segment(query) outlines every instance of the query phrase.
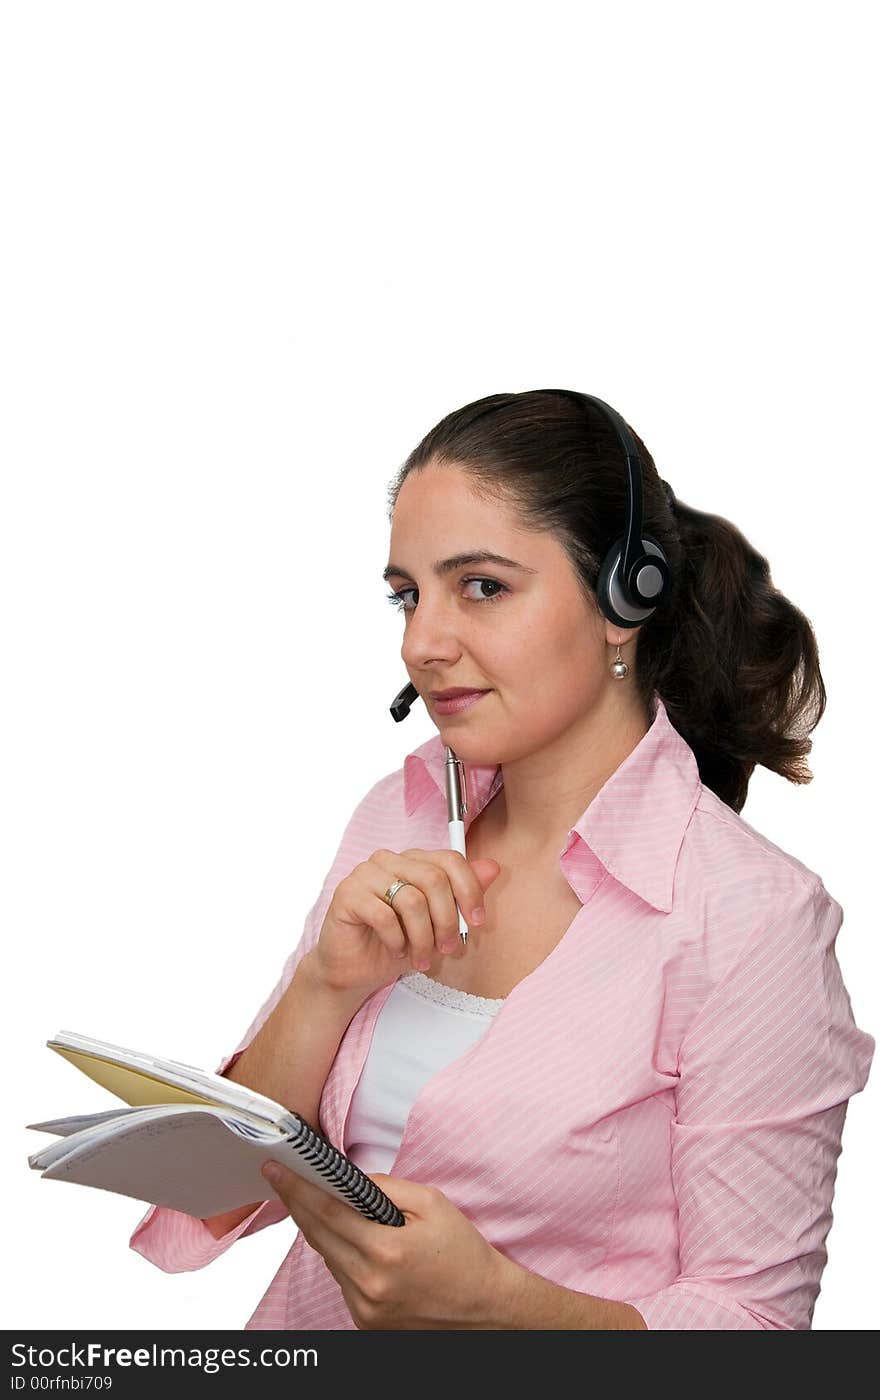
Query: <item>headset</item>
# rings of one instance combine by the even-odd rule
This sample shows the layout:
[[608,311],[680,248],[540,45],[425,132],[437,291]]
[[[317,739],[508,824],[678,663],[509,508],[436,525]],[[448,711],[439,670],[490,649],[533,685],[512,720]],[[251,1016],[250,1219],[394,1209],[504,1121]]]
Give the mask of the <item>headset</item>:
[[[641,463],[635,439],[624,419],[609,405],[597,397],[571,390],[555,389],[538,391],[566,396],[578,403],[589,413],[591,407],[597,409],[614,428],[626,460],[628,488],[628,508],[625,532],[611,546],[601,565],[596,588],[598,605],[605,617],[622,628],[632,629],[650,618],[670,589],[671,571],[662,548],[652,536],[643,534],[643,487]],[[418,695],[416,687],[409,682],[395,697],[389,710],[397,723],[407,717]],[[473,421],[503,406],[495,404],[476,415]]]

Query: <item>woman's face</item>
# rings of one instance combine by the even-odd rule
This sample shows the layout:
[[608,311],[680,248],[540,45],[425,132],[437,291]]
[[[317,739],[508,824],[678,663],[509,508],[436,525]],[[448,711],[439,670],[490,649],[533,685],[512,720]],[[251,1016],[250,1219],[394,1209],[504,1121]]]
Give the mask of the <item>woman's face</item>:
[[[387,581],[399,597],[405,622],[401,656],[442,737],[462,760],[474,763],[509,763],[550,745],[599,701],[610,681],[606,644],[635,635],[608,624],[596,605],[587,605],[566,552],[550,534],[525,530],[511,507],[480,497],[461,468],[429,466],[410,473],[400,490],[393,514]],[[454,687],[489,690],[477,703],[456,714],[440,715],[429,692]],[[513,562],[461,562],[438,570],[439,563],[486,550]]]

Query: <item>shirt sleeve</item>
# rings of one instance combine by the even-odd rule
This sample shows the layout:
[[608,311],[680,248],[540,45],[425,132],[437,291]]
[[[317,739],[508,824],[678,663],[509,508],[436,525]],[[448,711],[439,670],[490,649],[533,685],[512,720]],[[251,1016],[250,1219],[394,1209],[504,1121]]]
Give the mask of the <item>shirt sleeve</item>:
[[827,1256],[825,1241],[832,1222],[832,1202],[848,1099],[866,1085],[876,1040],[856,1026],[834,948],[844,911],[818,880],[802,884],[788,900],[787,908],[754,934],[711,992],[680,1045],[675,1115],[670,1125],[671,1168],[679,1222],[679,1274],[670,1285],[648,1295],[623,1299],[640,1312],[649,1329],[809,1330]]
[[[165,1207],[152,1205],[135,1229],[129,1240],[129,1246],[163,1271],[173,1273],[200,1269],[222,1254],[237,1240],[290,1216],[281,1200],[274,1198],[264,1202],[234,1228],[217,1239],[200,1218]],[[308,914],[300,940],[286,961],[277,984],[258,1012],[236,1049],[224,1057],[214,1072],[222,1075],[243,1053],[280,1000],[291,980],[301,959],[316,943],[332,891],[329,887],[333,873],[332,868],[317,900]]]

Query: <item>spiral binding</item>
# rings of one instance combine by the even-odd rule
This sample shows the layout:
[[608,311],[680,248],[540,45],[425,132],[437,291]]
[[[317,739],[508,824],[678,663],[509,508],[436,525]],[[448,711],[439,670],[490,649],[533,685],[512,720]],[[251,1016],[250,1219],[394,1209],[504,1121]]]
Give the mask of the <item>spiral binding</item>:
[[362,1214],[380,1223],[396,1226],[404,1226],[405,1216],[388,1196],[348,1158],[342,1153],[322,1134],[303,1119],[298,1119],[299,1129],[289,1139],[294,1147],[301,1150],[305,1160],[338,1191]]

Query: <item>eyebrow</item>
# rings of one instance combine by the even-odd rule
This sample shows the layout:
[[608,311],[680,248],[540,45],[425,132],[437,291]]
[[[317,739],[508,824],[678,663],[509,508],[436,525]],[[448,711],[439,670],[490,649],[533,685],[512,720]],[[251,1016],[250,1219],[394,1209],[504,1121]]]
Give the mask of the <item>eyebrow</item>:
[[[441,576],[466,565],[490,563],[532,574],[538,571],[516,561],[487,550],[478,550],[461,553],[444,560],[435,561],[432,567],[435,574]],[[390,562],[381,575],[386,582],[391,576],[398,576],[415,583],[414,577],[401,567]]]

